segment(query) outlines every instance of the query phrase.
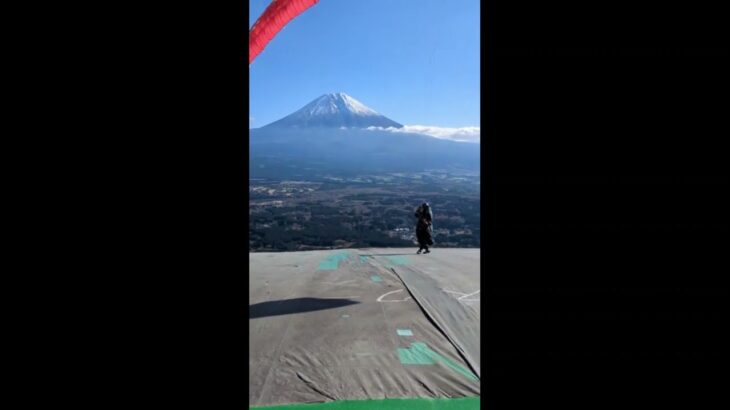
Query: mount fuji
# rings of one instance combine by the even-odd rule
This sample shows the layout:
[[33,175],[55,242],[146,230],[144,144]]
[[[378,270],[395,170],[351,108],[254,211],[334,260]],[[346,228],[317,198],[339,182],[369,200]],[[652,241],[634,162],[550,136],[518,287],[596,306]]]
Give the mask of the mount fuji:
[[310,174],[322,172],[344,174],[382,172],[416,172],[431,169],[458,169],[474,171],[479,170],[479,149],[477,145],[435,138],[431,136],[403,131],[403,125],[379,113],[348,95],[340,92],[322,95],[286,117],[259,128],[249,130],[250,176],[256,178],[301,176],[304,169]]
[[387,128],[389,127],[402,128],[402,125],[382,115],[346,94],[340,92],[322,95],[299,110],[287,116],[264,127],[265,128],[282,128],[333,127],[337,128],[344,127],[366,128],[371,126]]

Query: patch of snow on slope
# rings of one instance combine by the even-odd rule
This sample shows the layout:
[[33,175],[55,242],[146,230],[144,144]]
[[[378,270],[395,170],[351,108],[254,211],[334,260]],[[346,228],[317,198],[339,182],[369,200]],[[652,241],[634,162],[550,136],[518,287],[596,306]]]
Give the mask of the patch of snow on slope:
[[339,113],[339,109],[333,100],[326,95],[321,97],[312,104],[309,110],[309,115],[319,115]]
[[348,95],[344,93],[338,93],[339,99],[340,97],[349,111],[359,115],[366,115],[364,116],[373,115],[379,115],[377,112],[371,109]]

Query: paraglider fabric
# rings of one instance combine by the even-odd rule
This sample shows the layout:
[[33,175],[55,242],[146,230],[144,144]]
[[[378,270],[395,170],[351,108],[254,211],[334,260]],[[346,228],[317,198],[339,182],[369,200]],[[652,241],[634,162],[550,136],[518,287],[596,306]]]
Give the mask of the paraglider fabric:
[[251,29],[249,35],[249,63],[250,65],[266,46],[277,34],[281,29],[293,19],[306,10],[317,3],[320,0],[273,0]]

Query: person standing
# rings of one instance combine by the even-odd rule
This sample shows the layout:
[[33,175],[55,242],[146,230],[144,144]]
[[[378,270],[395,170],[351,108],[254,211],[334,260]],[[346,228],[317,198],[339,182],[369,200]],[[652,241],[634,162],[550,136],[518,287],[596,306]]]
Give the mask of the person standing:
[[417,218],[416,233],[416,237],[420,247],[417,252],[418,255],[425,249],[424,253],[430,253],[429,246],[433,245],[432,226],[433,214],[430,205],[426,202],[425,202],[416,209],[415,216]]

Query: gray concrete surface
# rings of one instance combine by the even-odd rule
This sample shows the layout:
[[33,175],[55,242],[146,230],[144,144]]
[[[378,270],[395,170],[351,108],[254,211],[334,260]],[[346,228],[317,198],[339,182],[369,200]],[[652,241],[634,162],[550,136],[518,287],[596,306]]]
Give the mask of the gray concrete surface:
[[264,405],[342,400],[412,397],[463,397],[480,395],[479,336],[480,294],[478,249],[435,249],[428,255],[415,255],[415,248],[374,248],[341,250],[250,254],[249,333],[250,337],[249,366],[249,405]]

